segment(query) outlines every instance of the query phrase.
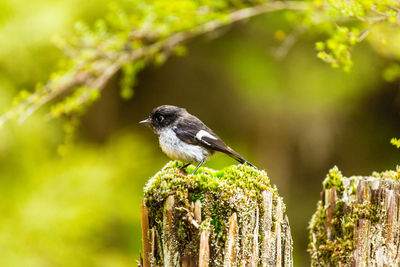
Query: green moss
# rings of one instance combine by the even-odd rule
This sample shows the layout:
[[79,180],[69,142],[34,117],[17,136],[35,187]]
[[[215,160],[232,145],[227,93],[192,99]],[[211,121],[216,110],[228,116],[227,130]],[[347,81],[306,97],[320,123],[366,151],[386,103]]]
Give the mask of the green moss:
[[[343,177],[337,167],[333,167],[330,171],[323,183],[324,190],[330,189],[335,186],[337,197],[335,213],[332,219],[332,235],[330,240],[328,237],[325,223],[326,219],[327,209],[322,200],[318,202],[317,209],[312,218],[309,225],[310,237],[310,242],[308,248],[311,255],[312,266],[338,266],[339,263],[345,266],[351,265],[351,259],[352,253],[355,248],[354,239],[354,233],[355,227],[359,219],[367,218],[371,221],[372,226],[382,222],[384,214],[378,211],[376,203],[365,202],[360,204],[356,202],[357,187],[358,183],[362,177],[354,176],[349,178]],[[373,172],[371,178],[390,179],[398,180],[400,172],[399,168],[395,171],[387,171],[380,173]]]
[[[243,225],[251,223],[245,220],[254,212],[258,206],[262,212],[262,191],[268,190],[273,193],[274,204],[279,196],[278,196],[276,188],[271,186],[267,175],[265,171],[258,170],[247,165],[240,165],[230,166],[222,170],[218,171],[207,168],[201,168],[193,175],[194,166],[187,167],[184,174],[179,168],[183,164],[173,161],[168,163],[165,167],[149,180],[144,189],[144,196],[146,205],[148,206],[151,220],[150,227],[155,227],[159,229],[162,221],[162,208],[167,197],[171,195],[175,195],[176,205],[179,209],[181,219],[185,216],[185,211],[190,210],[192,205],[196,200],[200,200],[202,204],[202,210],[203,222],[200,227],[205,227],[213,229],[211,239],[212,247],[217,250],[218,248],[223,249],[230,215],[235,211],[238,215],[238,223]],[[184,235],[189,232],[190,225],[184,222],[179,224],[179,238],[178,242],[186,247],[194,244],[193,239],[198,237]]]
[[342,178],[343,178],[342,174],[336,165],[331,169],[330,169],[328,174],[325,179],[323,183],[323,188],[325,189],[329,189],[333,187],[335,187],[339,196],[343,196],[342,195],[344,189],[343,182]]
[[[182,201],[200,199],[202,198],[202,192],[211,192],[219,194],[224,198],[228,198],[239,192],[250,198],[260,198],[260,193],[265,190],[269,190],[276,194],[276,189],[271,186],[267,175],[265,171],[261,171],[247,165],[237,165],[228,167],[220,171],[215,171],[208,168],[200,168],[195,175],[182,173],[178,168],[181,164],[175,160],[166,165],[163,169],[150,179],[144,189],[145,200],[148,204],[151,202],[163,202],[167,196],[174,194]],[[194,166],[190,166],[185,169],[185,172],[190,173],[194,170]],[[187,198],[190,192],[191,198]]]
[[378,175],[379,178],[384,179],[393,179],[397,181],[399,181],[400,177],[400,166],[396,166],[396,170],[390,170],[383,172],[379,174]]

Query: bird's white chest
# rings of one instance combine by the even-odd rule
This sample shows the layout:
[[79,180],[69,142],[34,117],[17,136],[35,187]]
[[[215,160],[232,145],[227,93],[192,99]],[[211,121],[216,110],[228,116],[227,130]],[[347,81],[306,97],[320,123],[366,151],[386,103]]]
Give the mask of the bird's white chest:
[[184,142],[177,137],[175,133],[172,129],[163,129],[159,135],[159,140],[160,146],[163,152],[169,157],[173,159],[185,162],[199,162],[206,158],[209,154],[207,150],[204,147],[188,144]]

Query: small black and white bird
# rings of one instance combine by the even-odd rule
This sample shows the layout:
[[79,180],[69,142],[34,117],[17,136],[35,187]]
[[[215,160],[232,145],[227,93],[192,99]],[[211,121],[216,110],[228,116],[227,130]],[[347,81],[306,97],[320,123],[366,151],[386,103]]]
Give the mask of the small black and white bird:
[[209,128],[200,120],[196,117],[188,113],[186,109],[170,105],[163,105],[154,109],[146,120],[140,121],[140,123],[149,125],[159,137],[159,143],[162,150],[166,155],[172,159],[181,161],[187,163],[181,168],[182,170],[192,163],[198,163],[193,175],[203,163],[216,151],[224,153],[230,156],[242,164],[246,163],[251,166],[254,166],[228,146]]

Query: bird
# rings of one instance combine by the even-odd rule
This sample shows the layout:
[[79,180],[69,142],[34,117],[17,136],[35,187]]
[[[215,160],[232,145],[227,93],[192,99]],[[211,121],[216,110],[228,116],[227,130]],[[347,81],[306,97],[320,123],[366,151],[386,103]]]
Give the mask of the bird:
[[224,143],[221,138],[217,135],[199,119],[196,116],[192,115],[184,108],[171,105],[163,105],[153,109],[148,118],[139,122],[141,124],[145,124],[149,126],[153,129],[154,133],[158,135],[159,139],[159,143],[162,150],[169,158],[183,162],[184,166],[180,168],[182,172],[189,164],[197,164],[197,166],[192,174],[194,174],[207,159],[216,152],[221,152],[226,154],[233,158],[242,164],[247,164],[254,167],[251,163],[244,158],[238,153]]

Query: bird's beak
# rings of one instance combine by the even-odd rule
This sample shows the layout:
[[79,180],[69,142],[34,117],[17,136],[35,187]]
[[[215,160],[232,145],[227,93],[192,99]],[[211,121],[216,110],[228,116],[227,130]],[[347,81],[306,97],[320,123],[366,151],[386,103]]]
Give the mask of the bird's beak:
[[148,119],[146,119],[139,122],[141,124],[150,124],[150,120]]

